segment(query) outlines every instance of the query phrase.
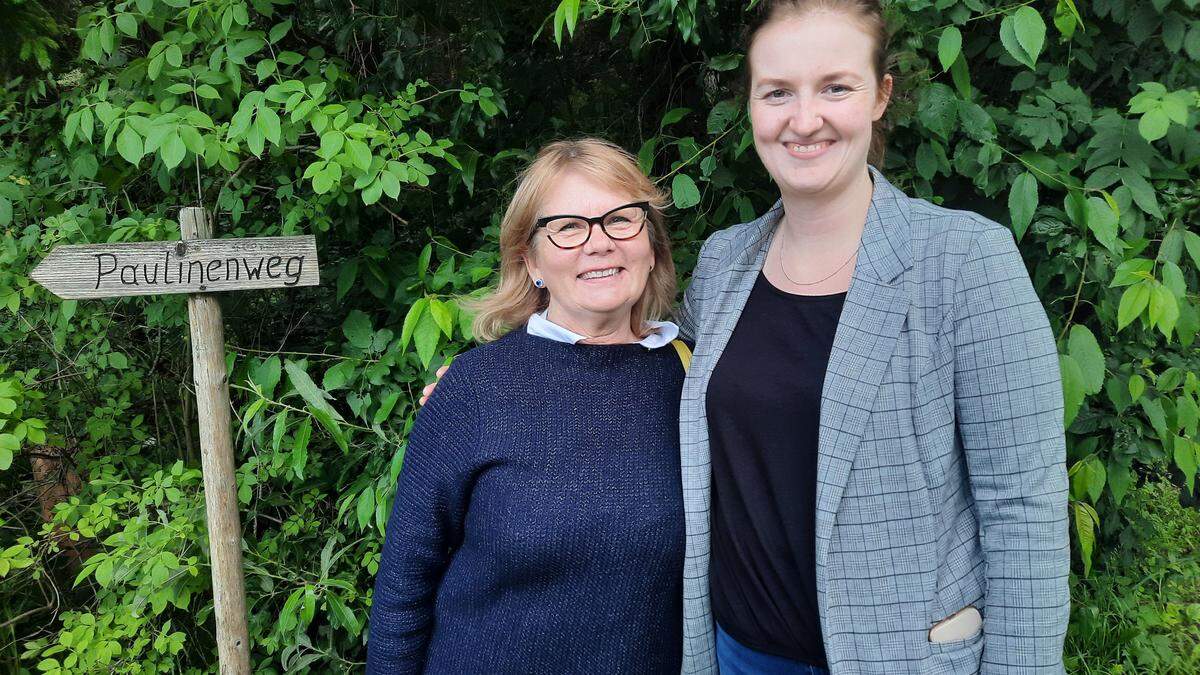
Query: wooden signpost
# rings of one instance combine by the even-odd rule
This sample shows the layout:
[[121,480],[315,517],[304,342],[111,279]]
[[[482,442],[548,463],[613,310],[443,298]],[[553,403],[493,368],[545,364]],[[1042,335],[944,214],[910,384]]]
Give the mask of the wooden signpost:
[[249,648],[231,423],[221,309],[212,292],[319,285],[319,274],[315,239],[311,236],[213,239],[212,224],[203,208],[185,207],[180,212],[181,241],[57,246],[34,270],[30,277],[62,299],[73,299],[180,293],[192,294],[188,300],[194,382],[198,412],[220,670],[224,674],[242,675],[250,673]]

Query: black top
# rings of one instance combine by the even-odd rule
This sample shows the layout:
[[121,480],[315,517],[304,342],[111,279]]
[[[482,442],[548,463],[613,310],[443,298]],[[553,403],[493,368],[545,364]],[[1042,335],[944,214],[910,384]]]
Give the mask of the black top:
[[711,376],[706,399],[713,474],[711,590],[714,618],[734,639],[755,650],[825,667],[817,598],[815,558],[815,508],[820,398],[831,349],[846,293],[818,296],[795,295],[778,290],[760,273],[730,339]]

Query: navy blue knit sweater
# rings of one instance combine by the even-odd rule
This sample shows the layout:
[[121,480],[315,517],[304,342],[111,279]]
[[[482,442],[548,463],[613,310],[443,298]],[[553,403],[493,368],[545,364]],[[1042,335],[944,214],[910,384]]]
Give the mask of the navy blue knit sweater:
[[678,673],[681,662],[681,582],[684,534],[678,443],[678,405],[684,370],[671,346],[650,350],[638,345],[573,345],[533,336],[518,328],[498,341],[460,354],[415,422],[405,457],[377,577],[370,622],[367,673],[492,674],[515,673]]

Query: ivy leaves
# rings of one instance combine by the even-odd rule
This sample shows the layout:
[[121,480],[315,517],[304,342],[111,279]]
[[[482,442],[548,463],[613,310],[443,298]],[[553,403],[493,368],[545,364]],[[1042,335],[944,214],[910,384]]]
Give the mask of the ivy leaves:
[[1045,43],[1046,25],[1039,12],[1028,5],[1024,5],[1002,19],[1000,29],[1000,40],[1005,49],[1015,60],[1031,69],[1036,69],[1036,63]]

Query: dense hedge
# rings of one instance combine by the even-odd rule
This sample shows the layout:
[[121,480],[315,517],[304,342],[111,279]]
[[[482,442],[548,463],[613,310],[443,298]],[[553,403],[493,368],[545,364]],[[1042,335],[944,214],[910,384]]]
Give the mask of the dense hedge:
[[[29,271],[57,244],[175,238],[178,206],[201,204],[217,212],[218,232],[232,236],[316,233],[325,281],[319,289],[240,293],[224,298],[233,392],[253,659],[261,671],[354,669],[363,662],[369,594],[417,391],[438,364],[470,344],[469,323],[456,300],[487,285],[496,268],[496,226],[516,167],[547,139],[584,133],[606,136],[637,152],[643,168],[673,192],[677,263],[686,274],[706,233],[761,213],[776,195],[752,151],[740,79],[742,2],[639,0],[465,3],[298,0],[127,0],[84,6],[64,0],[1,0],[0,10],[0,329],[0,665],[51,672],[214,670],[213,622],[184,303],[179,296],[62,303],[29,280]],[[893,0],[898,87],[885,172],[907,191],[1011,224],[1058,337],[1067,408],[1076,599],[1067,660],[1077,672],[1194,672],[1200,668],[1200,567],[1193,500],[1198,462],[1200,236],[1194,219],[1200,199],[1200,26],[1194,0],[993,3],[980,0]]]

